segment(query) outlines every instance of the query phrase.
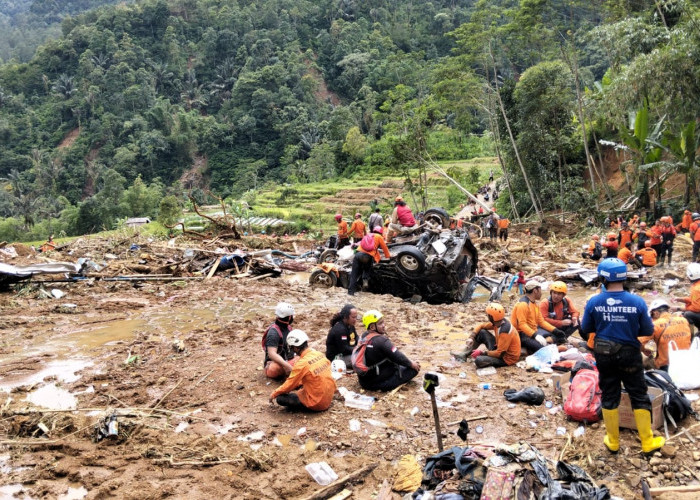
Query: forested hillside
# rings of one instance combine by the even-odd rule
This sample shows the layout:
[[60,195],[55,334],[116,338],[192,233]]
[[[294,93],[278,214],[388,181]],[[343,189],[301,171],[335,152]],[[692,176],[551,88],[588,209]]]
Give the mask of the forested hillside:
[[[512,195],[499,198],[500,208],[518,215],[553,209],[590,210],[606,187],[599,172],[607,151],[600,140],[614,142],[628,165],[625,189],[639,196],[642,205],[661,195],[664,178],[676,170],[689,176],[688,202],[697,204],[698,136],[695,129],[700,107],[700,14],[697,3],[686,0],[628,1],[531,0],[402,2],[339,0],[291,1],[150,0],[100,8],[62,20],[60,37],[43,44],[29,62],[11,60],[0,67],[0,208],[0,239],[39,237],[49,229],[77,234],[112,226],[120,218],[132,215],[157,215],[164,196],[168,206],[182,202],[187,191],[199,196],[206,187],[220,196],[251,198],[266,181],[300,183],[330,179],[358,171],[395,172],[429,168],[432,161],[495,154],[501,160]],[[585,171],[594,190],[582,189]],[[408,188],[421,192],[420,176]]]

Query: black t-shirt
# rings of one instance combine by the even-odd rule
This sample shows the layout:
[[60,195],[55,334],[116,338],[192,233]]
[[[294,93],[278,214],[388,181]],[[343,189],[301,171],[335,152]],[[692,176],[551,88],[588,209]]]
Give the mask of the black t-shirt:
[[[411,362],[391,341],[386,335],[378,335],[371,340],[368,344],[365,353],[365,363],[367,367],[377,365],[379,367],[370,369],[362,378],[366,380],[382,380],[388,378],[393,375],[396,370],[396,365],[411,367]],[[368,332],[365,332],[362,337],[366,336]]]
[[265,357],[264,361],[266,364],[269,359],[267,351],[267,347],[271,347],[275,348],[278,354],[285,360],[289,360],[293,358],[294,354],[288,346],[286,342],[287,336],[290,330],[288,325],[278,322],[274,322],[279,328],[282,334],[282,338],[280,340],[279,332],[272,325],[268,327],[265,345]]
[[344,356],[352,354],[354,348],[357,344],[358,338],[355,327],[346,325],[341,319],[329,331],[326,342],[326,358],[332,361],[339,354]]

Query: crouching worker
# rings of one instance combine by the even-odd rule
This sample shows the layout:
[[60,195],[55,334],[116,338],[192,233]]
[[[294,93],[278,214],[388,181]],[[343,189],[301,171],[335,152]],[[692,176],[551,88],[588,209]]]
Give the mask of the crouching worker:
[[519,333],[522,346],[531,354],[537,351],[548,343],[548,337],[558,344],[562,344],[566,342],[566,336],[565,332],[546,321],[541,312],[539,305],[539,301],[541,298],[541,285],[537,281],[529,280],[525,285],[525,293],[521,299],[516,303],[511,314],[511,323]]
[[576,308],[573,303],[566,295],[568,292],[568,286],[562,281],[554,281],[550,287],[550,297],[541,301],[539,306],[543,317],[546,318],[547,322],[562,330],[567,338],[580,330],[579,317],[580,319],[580,313]]
[[338,358],[343,360],[346,366],[351,366],[351,356],[354,348],[357,344],[358,340],[355,326],[357,317],[357,309],[351,304],[346,304],[340,311],[333,316],[330,322],[331,326],[326,341],[326,358],[331,361]]
[[[299,357],[286,381],[270,395],[270,401],[276,400],[278,404],[294,411],[303,410],[321,411],[326,410],[330,407],[336,387],[331,371],[331,364],[324,354],[313,349],[308,346],[308,336],[304,331],[296,329],[289,332],[286,341],[291,350]],[[291,392],[300,387],[297,392]]]
[[363,316],[362,321],[366,329],[352,355],[353,370],[357,373],[360,386],[367,390],[390,391],[414,378],[420,370],[420,364],[409,359],[395,347],[386,335],[385,322],[382,313],[376,310],[369,310]]
[[285,377],[290,373],[295,362],[294,353],[287,345],[286,340],[289,333],[289,327],[293,323],[294,309],[292,305],[284,302],[279,302],[275,309],[276,320],[266,331],[263,336],[262,343],[265,354],[264,365],[265,374],[268,378],[277,379]]
[[519,334],[505,318],[505,310],[501,304],[491,302],[486,308],[488,322],[481,324],[472,345],[479,346],[483,343],[488,349],[484,351],[477,349],[471,352],[471,357],[475,359],[476,368],[481,368],[490,366],[499,367],[514,365],[519,360],[521,353],[521,346]]
[[654,363],[656,369],[668,371],[669,357],[668,359],[669,342],[674,341],[680,351],[690,349],[692,337],[690,326],[687,320],[681,316],[671,316],[670,311],[670,306],[666,300],[660,299],[655,299],[649,307],[649,312],[654,325],[654,331],[652,336],[648,337],[640,337],[639,340],[642,345],[642,352],[647,356],[651,356],[651,351],[644,346],[649,340],[653,340],[657,346],[657,351]]

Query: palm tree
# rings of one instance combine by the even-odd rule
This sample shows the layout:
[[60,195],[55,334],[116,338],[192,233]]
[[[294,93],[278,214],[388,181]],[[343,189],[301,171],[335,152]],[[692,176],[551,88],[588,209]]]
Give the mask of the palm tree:
[[68,99],[78,90],[74,85],[73,77],[69,76],[65,74],[61,74],[53,85],[52,90],[62,96],[66,99]]

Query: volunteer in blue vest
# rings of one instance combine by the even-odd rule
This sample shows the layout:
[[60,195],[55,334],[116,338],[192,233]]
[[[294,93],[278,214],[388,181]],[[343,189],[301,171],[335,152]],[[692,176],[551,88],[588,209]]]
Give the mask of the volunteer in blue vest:
[[611,452],[616,453],[619,449],[619,415],[618,408],[620,401],[622,384],[629,395],[643,452],[650,453],[662,447],[666,441],[661,437],[654,437],[651,425],[651,405],[644,373],[639,337],[645,337],[653,334],[654,327],[643,299],[624,290],[623,285],[627,277],[627,265],[618,258],[606,258],[597,266],[598,275],[602,278],[605,290],[589,299],[586,305],[582,322],[582,330],[584,334],[595,332],[594,354],[599,375],[599,385],[602,392],[602,410],[606,431],[604,443]]
[[385,321],[382,313],[376,310],[370,310],[363,315],[362,321],[366,329],[353,353],[353,367],[357,373],[357,354],[364,345],[364,358],[363,363],[368,369],[365,374],[358,373],[358,379],[361,387],[367,390],[390,391],[416,377],[420,370],[420,364],[412,361],[394,346],[390,339],[386,335]]
[[313,349],[308,346],[308,336],[304,331],[297,329],[290,331],[285,342],[298,358],[288,378],[279,388],[272,392],[269,398],[270,402],[274,401],[292,411],[324,411],[330,407],[336,389],[336,385],[331,373],[331,364],[324,354]]
[[391,257],[390,252],[382,236],[383,228],[380,226],[376,226],[371,233],[362,238],[353,259],[350,280],[348,288],[348,295],[354,295],[358,280],[361,275],[363,282],[363,286],[366,287],[368,283],[369,275],[373,262],[379,262],[381,259],[379,252],[380,248],[387,259]]
[[331,327],[328,333],[326,341],[326,350],[325,354],[328,360],[342,359],[347,367],[351,367],[351,357],[354,347],[357,345],[358,337],[355,326],[358,312],[354,305],[350,304],[345,304],[341,310],[333,316],[330,322]]
[[263,343],[265,355],[264,362],[264,370],[265,374],[268,378],[277,379],[288,376],[292,369],[295,360],[294,353],[287,344],[286,339],[294,319],[294,309],[291,304],[284,302],[279,302],[275,309],[276,320],[266,331]]
[[550,297],[541,301],[539,305],[542,315],[546,321],[564,332],[567,338],[580,330],[580,322],[579,324],[580,313],[576,308],[570,298],[566,297],[568,290],[566,283],[559,281],[555,281],[550,286]]

